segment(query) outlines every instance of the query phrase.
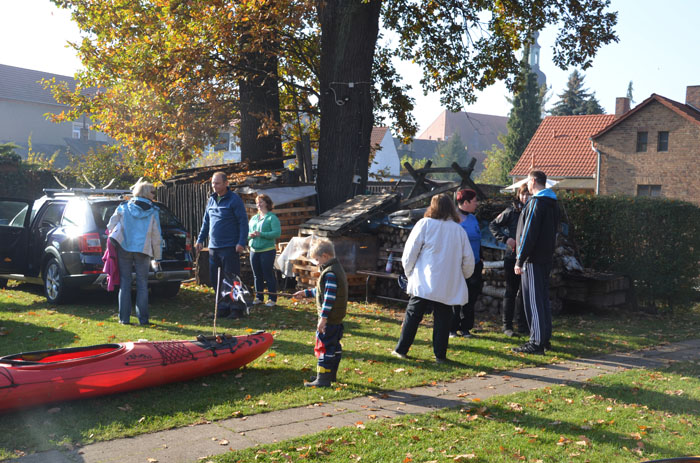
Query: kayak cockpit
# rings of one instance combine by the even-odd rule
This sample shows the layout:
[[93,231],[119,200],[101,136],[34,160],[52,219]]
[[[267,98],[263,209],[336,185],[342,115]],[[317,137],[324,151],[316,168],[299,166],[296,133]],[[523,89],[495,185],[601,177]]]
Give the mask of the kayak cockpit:
[[103,344],[90,346],[27,352],[0,357],[0,363],[6,363],[16,365],[26,365],[49,364],[60,362],[70,362],[84,360],[92,360],[96,357],[103,358],[120,352],[126,347],[120,344]]

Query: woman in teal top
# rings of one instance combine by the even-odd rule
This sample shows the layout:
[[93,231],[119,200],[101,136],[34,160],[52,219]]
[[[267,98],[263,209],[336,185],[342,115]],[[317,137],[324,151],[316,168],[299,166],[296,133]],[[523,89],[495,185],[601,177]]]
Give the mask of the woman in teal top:
[[254,284],[256,293],[255,304],[263,303],[263,295],[265,283],[269,293],[267,306],[271,307],[276,305],[276,279],[273,268],[276,255],[276,249],[275,240],[281,236],[281,228],[279,220],[275,214],[271,212],[273,208],[273,202],[267,194],[261,194],[256,197],[256,204],[259,212],[249,220],[249,233],[248,237],[250,250],[250,259],[254,277]]

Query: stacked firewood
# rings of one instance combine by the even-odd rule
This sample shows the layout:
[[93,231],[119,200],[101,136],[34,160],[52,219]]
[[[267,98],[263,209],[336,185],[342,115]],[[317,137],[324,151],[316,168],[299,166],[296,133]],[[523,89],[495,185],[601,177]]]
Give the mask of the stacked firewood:
[[[482,257],[485,263],[483,273],[484,286],[482,293],[475,307],[475,311],[483,313],[485,317],[498,316],[502,309],[505,292],[505,276],[503,268],[504,250],[487,247],[481,247]],[[550,281],[550,302],[554,314],[561,311],[567,290],[566,274],[582,270],[576,256],[576,249],[572,242],[561,233],[557,240]],[[410,233],[410,229],[387,225],[381,225],[377,230],[379,254],[377,262],[377,271],[402,275],[403,271],[400,260],[405,242]],[[502,211],[511,204],[511,198],[506,195],[482,201],[476,214],[480,221],[491,221]],[[397,298],[406,298],[394,279],[375,279],[374,294]],[[392,215],[391,221],[404,226],[409,226],[417,221],[422,215],[401,211]]]
[[[403,253],[404,245],[410,233],[410,229],[402,228],[386,225],[382,225],[377,229],[378,245],[378,257],[376,270],[379,272],[384,272],[388,274],[403,275],[404,271],[401,261]],[[399,299],[405,299],[408,297],[398,285],[398,281],[393,278],[373,278],[374,285],[374,293],[378,295]]]

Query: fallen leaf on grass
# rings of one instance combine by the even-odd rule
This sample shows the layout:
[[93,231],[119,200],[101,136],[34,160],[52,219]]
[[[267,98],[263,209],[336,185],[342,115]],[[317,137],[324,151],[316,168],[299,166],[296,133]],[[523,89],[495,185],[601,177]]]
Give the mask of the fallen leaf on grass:
[[456,455],[452,460],[458,462],[462,461],[471,460],[477,458],[475,454],[471,453],[469,454]]

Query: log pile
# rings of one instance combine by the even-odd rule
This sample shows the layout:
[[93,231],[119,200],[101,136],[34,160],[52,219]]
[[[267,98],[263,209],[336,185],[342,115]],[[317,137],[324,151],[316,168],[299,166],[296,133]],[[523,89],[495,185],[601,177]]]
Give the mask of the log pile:
[[[618,303],[622,300],[625,289],[608,289],[604,284],[592,285],[578,277],[583,270],[576,257],[576,249],[573,243],[560,233],[557,240],[550,279],[550,303],[554,314],[560,313],[567,301],[584,299],[589,303],[596,300],[598,305]],[[474,311],[483,313],[482,318],[500,315],[505,294],[505,276],[503,265],[504,250],[490,247],[481,247],[484,264],[483,276],[484,284],[482,294],[476,304]],[[401,274],[403,270],[400,259],[406,239],[410,233],[410,229],[385,225],[381,225],[377,230],[379,252],[376,267],[376,271],[387,271],[387,261],[392,260],[390,272]],[[509,196],[502,196],[482,201],[476,214],[480,221],[491,221],[512,202]],[[406,298],[395,281],[386,279],[377,279],[374,290],[375,295],[397,298]],[[417,221],[422,214],[413,217],[409,214],[401,214],[405,219],[401,224],[407,226]],[[607,283],[612,288],[625,287],[624,283]],[[589,297],[592,290],[595,295]],[[611,291],[615,295],[608,295]]]
[[[387,225],[382,225],[377,228],[378,248],[378,257],[376,265],[376,270],[380,272],[392,273],[402,275],[404,271],[401,260],[405,243],[410,233],[410,229],[401,228]],[[372,280],[375,282],[374,293],[378,295],[395,299],[405,299],[408,297],[398,285],[397,281],[392,279],[377,278]]]

